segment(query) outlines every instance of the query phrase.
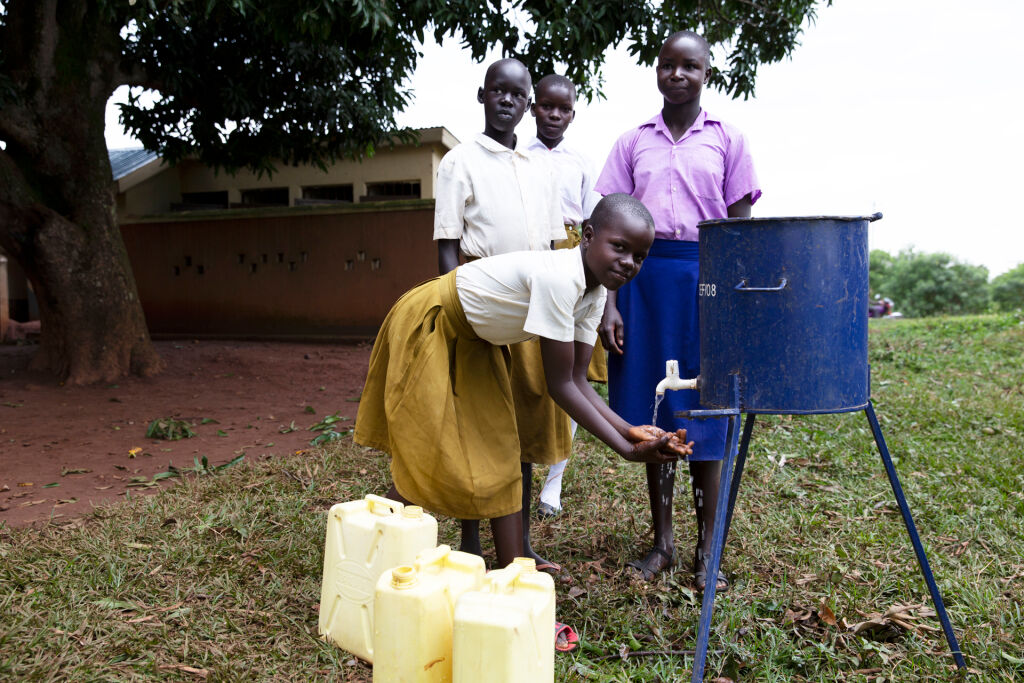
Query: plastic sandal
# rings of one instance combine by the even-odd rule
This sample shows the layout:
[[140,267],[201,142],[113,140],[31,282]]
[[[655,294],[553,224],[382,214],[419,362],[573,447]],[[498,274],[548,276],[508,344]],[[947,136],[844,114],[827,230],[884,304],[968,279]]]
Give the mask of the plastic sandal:
[[541,502],[538,506],[537,511],[538,516],[543,519],[549,519],[557,516],[561,513],[561,508],[556,508],[545,502]]
[[[695,549],[694,568],[694,580],[695,586],[698,592],[703,592],[706,586],[707,565],[710,560],[710,554]],[[721,593],[727,591],[729,587],[729,581],[723,572],[719,569],[716,582],[716,593]]]
[[[671,567],[673,563],[673,555],[656,546],[641,560],[634,560],[627,563],[627,567],[633,569],[638,577],[645,581],[651,581],[661,572]],[[666,561],[665,566],[659,569],[653,569],[651,566],[658,555]]]
[[556,621],[555,626],[555,647],[557,651],[564,652],[571,651],[576,648],[579,640],[578,636],[570,626]]

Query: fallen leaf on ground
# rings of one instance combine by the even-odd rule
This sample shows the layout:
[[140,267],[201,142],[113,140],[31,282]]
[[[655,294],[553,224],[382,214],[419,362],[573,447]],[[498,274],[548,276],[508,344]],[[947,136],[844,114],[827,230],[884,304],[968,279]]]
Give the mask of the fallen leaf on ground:
[[158,669],[165,670],[176,670],[191,674],[204,679],[208,677],[209,671],[205,669],[178,664],[174,664],[172,665],[160,665]]

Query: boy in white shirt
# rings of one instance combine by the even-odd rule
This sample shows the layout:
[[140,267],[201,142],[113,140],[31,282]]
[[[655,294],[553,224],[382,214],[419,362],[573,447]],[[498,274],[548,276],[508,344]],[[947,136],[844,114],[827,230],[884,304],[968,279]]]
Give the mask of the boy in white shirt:
[[[459,266],[460,255],[468,261],[509,252],[550,250],[553,242],[565,238],[560,202],[548,163],[518,144],[514,130],[530,105],[531,77],[525,66],[516,59],[503,59],[490,64],[476,98],[484,106],[485,130],[469,142],[456,146],[440,161],[435,188],[435,222],[434,237],[438,245],[439,272],[443,275]],[[539,342],[532,340],[510,346],[512,396],[518,428],[524,498],[523,546],[525,555],[536,559],[539,569],[558,570],[558,565],[545,560],[532,550],[529,538],[529,508],[532,462],[552,464],[568,457],[573,439],[568,418],[547,393]],[[463,519],[461,550],[480,554],[479,525],[475,519]]]
[[[542,78],[534,87],[535,99],[530,111],[536,120],[536,136],[527,143],[528,150],[546,159],[552,168],[558,188],[566,239],[560,241],[556,246],[572,247],[579,243],[581,226],[601,198],[593,189],[596,178],[591,162],[564,138],[565,131],[575,116],[576,89],[572,81],[561,75],[551,74]],[[560,513],[562,480],[568,458],[551,465],[541,493],[538,514],[542,517],[552,517]],[[587,377],[592,381],[607,382],[607,367],[604,349],[597,340]],[[571,424],[571,435],[575,435],[577,425],[574,420]],[[530,483],[524,478],[524,487]]]

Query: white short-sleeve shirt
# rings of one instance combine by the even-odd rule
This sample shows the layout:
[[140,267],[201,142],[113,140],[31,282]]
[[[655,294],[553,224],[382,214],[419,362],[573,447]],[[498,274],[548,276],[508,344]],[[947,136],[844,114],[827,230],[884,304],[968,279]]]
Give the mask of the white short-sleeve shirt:
[[589,218],[601,195],[594,191],[596,176],[592,162],[580,151],[564,138],[555,148],[549,149],[538,137],[534,137],[526,143],[526,149],[532,154],[546,159],[551,167],[558,186],[563,223],[580,227],[584,219]]
[[579,247],[572,249],[508,253],[472,262],[459,267],[456,273],[456,289],[468,322],[479,337],[493,344],[502,345],[522,342],[537,336],[564,342],[578,341],[593,345],[597,337],[597,328],[603,313],[606,295],[605,287],[598,285],[587,291]]
[[482,133],[469,142],[458,145],[446,154],[439,165],[435,187],[434,239],[459,239],[461,252],[467,256],[480,258],[514,251],[550,249],[550,241],[565,239],[561,208],[550,165],[543,158],[526,151],[524,144],[515,150],[507,148]]

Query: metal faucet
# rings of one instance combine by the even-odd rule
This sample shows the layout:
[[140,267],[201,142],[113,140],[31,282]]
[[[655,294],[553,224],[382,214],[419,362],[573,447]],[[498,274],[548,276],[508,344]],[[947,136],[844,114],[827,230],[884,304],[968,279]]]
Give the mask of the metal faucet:
[[656,395],[663,395],[668,390],[697,390],[699,387],[699,376],[691,379],[683,379],[679,377],[678,360],[666,360],[666,377],[660,381],[656,387]]

